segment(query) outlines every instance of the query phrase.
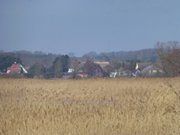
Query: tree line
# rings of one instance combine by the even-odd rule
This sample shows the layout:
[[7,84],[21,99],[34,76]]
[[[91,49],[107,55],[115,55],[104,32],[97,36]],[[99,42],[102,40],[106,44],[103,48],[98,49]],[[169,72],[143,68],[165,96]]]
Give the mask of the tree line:
[[[51,60],[52,62],[50,66],[46,67],[42,61],[38,61],[30,66],[28,70],[28,75],[27,73],[26,77],[31,77],[31,78],[35,77],[42,78],[60,78],[64,75],[63,74],[68,72],[68,70],[70,67],[74,69],[73,74],[74,72],[74,77],[76,76],[77,72],[82,70],[83,71],[87,73],[90,77],[98,75],[101,76],[108,76],[111,71],[122,68],[130,70],[133,71],[137,62],[144,62],[141,60],[137,59],[133,60],[129,60],[119,61],[115,59],[109,59],[108,56],[103,56],[107,58],[105,59],[110,62],[110,65],[102,69],[99,65],[95,64],[92,58],[86,58],[86,60],[82,67],[80,60],[84,58],[80,58],[70,57],[67,55],[59,55],[55,57],[53,61],[52,60],[53,57],[50,55],[51,56]],[[159,63],[160,68],[164,71],[164,76],[179,76],[180,74],[180,43],[175,41],[171,41],[167,42],[158,42],[155,49],[158,57],[158,59],[154,62]],[[11,66],[14,62],[16,62],[23,65],[23,63],[19,56],[14,54],[8,53],[0,53],[0,73],[5,72],[6,72],[7,68]]]
[[40,62],[36,63],[30,67],[29,72],[27,75],[29,77],[47,78],[61,78],[64,72],[67,72],[69,68],[69,61],[70,59],[68,55],[63,55],[56,57],[54,61],[53,62],[51,67],[47,68],[43,65],[44,64]]

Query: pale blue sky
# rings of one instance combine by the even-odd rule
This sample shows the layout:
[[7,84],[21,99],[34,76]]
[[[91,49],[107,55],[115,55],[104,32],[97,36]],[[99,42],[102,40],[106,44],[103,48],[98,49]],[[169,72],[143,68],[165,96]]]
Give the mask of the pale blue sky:
[[16,50],[41,51],[55,53],[64,53],[74,52],[77,56],[91,51],[102,52],[128,50],[134,50],[154,47],[157,41],[166,41],[173,40],[180,41],[180,0],[0,0],[0,50],[2,49],[7,51]]

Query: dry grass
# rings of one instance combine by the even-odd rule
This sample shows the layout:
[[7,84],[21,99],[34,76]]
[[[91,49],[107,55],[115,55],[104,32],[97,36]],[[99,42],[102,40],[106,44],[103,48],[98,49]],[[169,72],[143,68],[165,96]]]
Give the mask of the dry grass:
[[0,135],[136,135],[180,135],[180,78],[174,78],[172,79],[118,79],[112,80],[108,79],[86,80],[48,80],[0,79]]

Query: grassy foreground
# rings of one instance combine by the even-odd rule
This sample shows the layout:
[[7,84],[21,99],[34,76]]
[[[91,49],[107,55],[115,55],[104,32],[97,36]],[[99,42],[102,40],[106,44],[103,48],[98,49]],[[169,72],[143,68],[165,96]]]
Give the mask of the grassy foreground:
[[37,80],[15,79],[0,79],[0,135],[179,135],[180,131],[180,78],[163,79],[139,79],[134,78],[130,79],[116,79],[72,80]]

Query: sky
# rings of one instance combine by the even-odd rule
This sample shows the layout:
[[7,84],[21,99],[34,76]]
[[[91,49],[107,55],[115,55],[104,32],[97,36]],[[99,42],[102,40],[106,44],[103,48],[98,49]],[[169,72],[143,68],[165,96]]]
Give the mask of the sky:
[[98,53],[103,52],[136,50],[148,48],[154,48],[158,41],[166,42],[167,41],[180,41],[180,0],[0,0],[0,50],[9,51],[19,50],[36,51],[40,51],[48,53],[64,54],[73,53],[78,56],[91,51],[94,51]]

